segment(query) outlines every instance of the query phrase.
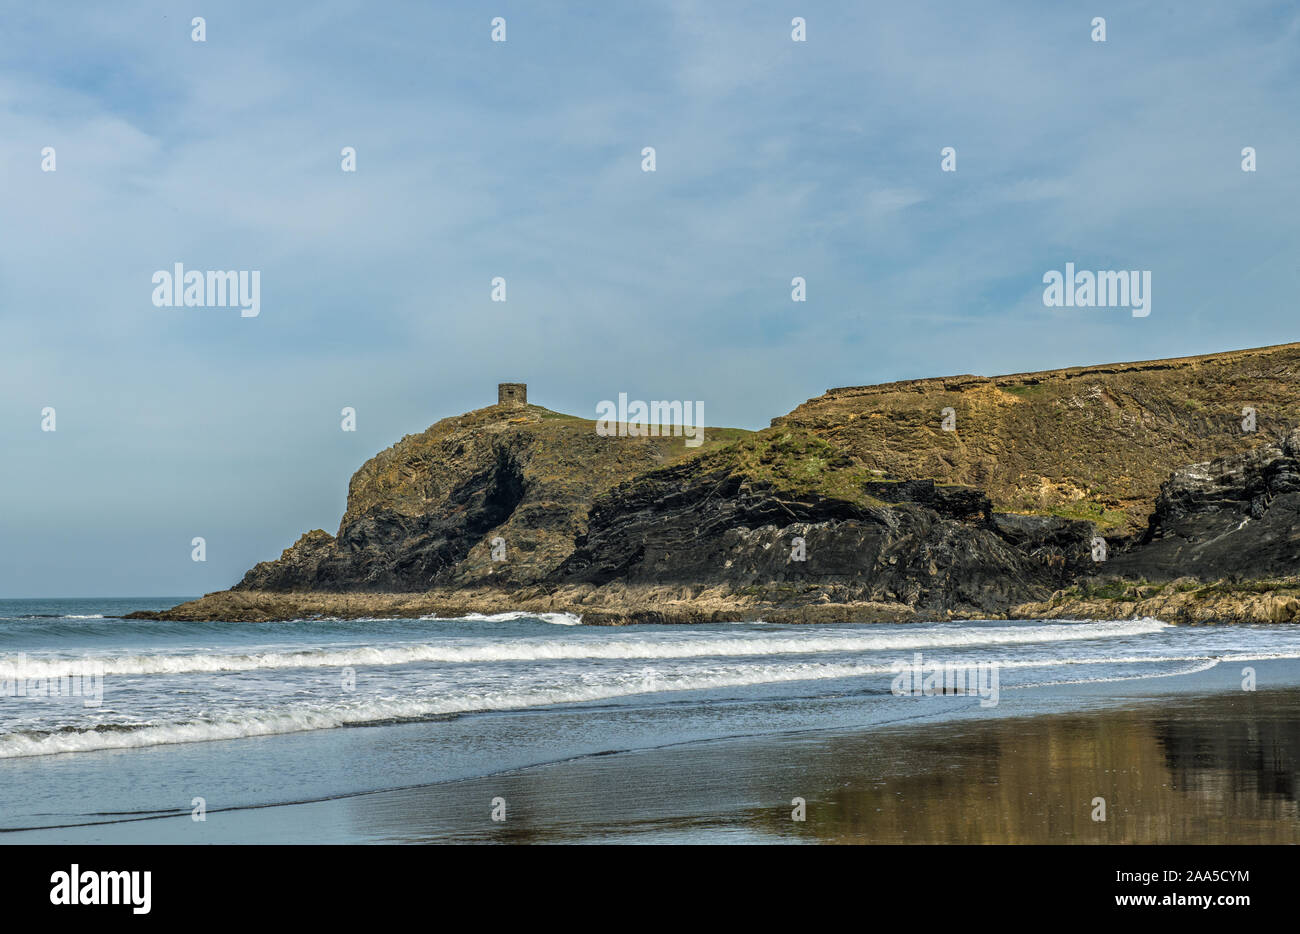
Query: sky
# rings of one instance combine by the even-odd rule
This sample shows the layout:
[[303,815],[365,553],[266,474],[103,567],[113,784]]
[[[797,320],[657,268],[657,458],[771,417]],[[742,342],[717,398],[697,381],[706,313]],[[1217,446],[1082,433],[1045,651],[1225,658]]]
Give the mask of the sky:
[[[351,474],[371,455],[442,418],[493,403],[498,381],[527,381],[530,402],[593,419],[598,401],[617,398],[703,401],[708,424],[758,428],[828,388],[961,373],[992,374],[1220,351],[1294,341],[1300,274],[1300,7],[1292,3],[910,3],[734,2],[238,3],[32,4],[3,0],[0,16],[0,597],[194,595],[225,588],[313,527],[336,531]],[[1123,308],[1045,307],[1043,275],[1069,263],[1079,269],[1150,271],[1150,315],[1138,318]],[[156,307],[153,274],[179,263],[186,269],[258,271],[262,298],[256,317],[229,307]],[[356,409],[356,432],[341,431],[343,407]],[[493,278],[506,279],[506,302],[492,301]],[[806,280],[806,301],[792,301],[793,277]],[[1255,172],[1242,171],[1243,147],[1256,150]],[[492,42],[493,18],[505,18],[505,42]],[[206,561],[191,560],[194,537],[205,538]],[[355,149],[355,172],[343,171],[342,148]],[[806,41],[792,40],[793,18],[804,18]],[[1094,17],[1105,17],[1106,41],[1094,41]],[[943,148],[955,149],[955,171],[942,170]],[[643,171],[643,149],[654,147],[655,172]]]

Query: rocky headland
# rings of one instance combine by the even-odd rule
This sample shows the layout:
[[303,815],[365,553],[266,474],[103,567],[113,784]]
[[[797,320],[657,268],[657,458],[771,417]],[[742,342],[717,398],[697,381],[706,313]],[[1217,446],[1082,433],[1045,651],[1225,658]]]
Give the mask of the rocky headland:
[[708,427],[703,446],[688,448],[681,437],[602,437],[593,421],[556,413],[506,393],[497,405],[439,422],[368,460],[349,482],[347,508],[336,532],[309,531],[275,560],[256,565],[234,587],[150,616],[168,619],[268,620],[305,617],[446,616],[519,610],[576,613],[589,623],[688,622],[758,619],[795,622],[888,621],[946,618],[1107,618],[1145,616],[1180,622],[1290,622],[1300,618],[1300,353],[1300,343],[1203,356],[987,377],[964,376],[830,390],[757,432]]

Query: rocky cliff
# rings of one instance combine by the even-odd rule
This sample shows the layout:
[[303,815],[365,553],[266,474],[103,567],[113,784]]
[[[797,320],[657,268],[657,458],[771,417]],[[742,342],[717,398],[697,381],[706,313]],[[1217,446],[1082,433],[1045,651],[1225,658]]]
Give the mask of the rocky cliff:
[[1106,563],[1109,574],[1161,582],[1188,576],[1200,579],[1273,577],[1300,572],[1300,429],[1242,453],[1180,468],[1162,486],[1144,536]]
[[1145,532],[1123,543],[1108,558],[1049,599],[1017,607],[1013,612],[1036,616],[1101,618],[1143,615],[1184,622],[1246,621],[1275,622],[1300,620],[1300,429],[1268,440],[1249,451],[1177,469],[1162,486]]
[[928,478],[983,488],[999,511],[1045,513],[1094,521],[1110,535],[1144,530],[1160,485],[1178,468],[1255,447],[1300,423],[1300,343],[1202,356],[1084,367],[993,377],[961,376],[831,390],[774,422],[809,429],[861,463],[904,479]]
[[988,498],[975,488],[880,479],[849,460],[837,461],[824,441],[798,430],[774,429],[724,449],[629,480],[597,498],[574,551],[551,577],[558,583],[639,587],[671,585],[721,588],[768,606],[886,604],[922,614],[990,614],[1070,580],[1090,559],[1091,524],[1048,517],[994,515]]
[[[347,509],[336,534],[309,532],[275,561],[258,564],[234,589],[160,614],[172,618],[273,618],[317,612],[344,615],[514,610],[572,610],[590,621],[741,619],[827,620],[1020,615],[1129,615],[1145,600],[1165,600],[1153,614],[1184,618],[1291,618],[1285,579],[1300,572],[1297,535],[1300,501],[1300,435],[1281,431],[1300,422],[1300,344],[1205,356],[984,378],[971,376],[832,390],[756,433],[709,428],[703,448],[687,449],[679,437],[600,437],[591,422],[532,406],[494,406],[441,422],[374,457],[351,479]],[[1260,580],[1283,594],[1261,609]],[[1233,616],[1232,600],[1257,607]]]
[[[686,448],[679,437],[602,437],[595,432],[595,423],[535,406],[518,407],[497,405],[438,422],[423,433],[409,436],[365,463],[350,480],[346,511],[334,536],[319,529],[305,534],[277,560],[256,565],[234,589],[277,592],[419,592],[438,588],[513,587],[545,579],[572,551],[574,539],[584,531],[588,506],[598,494],[624,479],[726,444],[748,432],[709,428],[700,449]],[[492,559],[494,538],[504,561]]]

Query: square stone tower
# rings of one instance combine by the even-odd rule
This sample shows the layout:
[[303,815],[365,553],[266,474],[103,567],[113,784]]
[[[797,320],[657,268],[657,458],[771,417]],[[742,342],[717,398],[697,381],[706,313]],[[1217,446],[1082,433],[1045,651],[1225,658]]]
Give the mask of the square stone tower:
[[527,406],[527,389],[525,383],[498,383],[498,405],[520,407]]

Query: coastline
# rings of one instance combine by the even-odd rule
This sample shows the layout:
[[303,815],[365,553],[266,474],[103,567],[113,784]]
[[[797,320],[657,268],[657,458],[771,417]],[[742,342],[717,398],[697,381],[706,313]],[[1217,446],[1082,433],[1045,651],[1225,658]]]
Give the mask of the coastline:
[[[781,604],[739,598],[724,589],[619,586],[612,588],[566,587],[546,593],[535,587],[521,590],[435,590],[418,593],[284,593],[238,590],[216,592],[165,611],[137,611],[124,618],[189,621],[269,622],[326,617],[343,619],[445,617],[516,612],[576,615],[587,625],[676,624],[761,621],[781,623],[908,622],[923,618],[906,605],[871,602],[844,604],[829,603]],[[972,618],[949,614],[946,619]]]
[[968,612],[923,613],[903,603],[871,602],[836,602],[823,590],[812,586],[778,601],[737,592],[729,587],[699,587],[619,585],[508,589],[447,589],[413,593],[352,593],[233,590],[214,592],[164,611],[135,611],[124,618],[181,621],[269,622],[326,617],[343,619],[445,617],[515,612],[572,614],[588,625],[681,624],[753,621],[796,624],[835,623],[915,622],[938,619],[1126,619],[1147,617],[1175,624],[1285,624],[1300,621],[1300,577],[1252,581],[1197,581],[1185,578],[1161,584],[1123,582],[1092,588],[1074,587],[1056,592],[1050,599],[1008,606],[1004,613]]
[[[443,420],[371,457],[351,476],[345,512],[335,533],[312,528],[272,560],[257,562],[234,587],[164,611],[130,614],[135,619],[256,622],[298,619],[488,615],[513,612],[573,614],[590,625],[723,623],[756,620],[780,623],[849,623],[1021,619],[1153,619],[1180,624],[1285,623],[1300,621],[1300,586],[1294,544],[1300,524],[1300,428],[1300,400],[1285,379],[1268,420],[1228,434],[1201,415],[1228,387],[1255,386],[1266,363],[1271,388],[1286,368],[1300,368],[1300,343],[1202,357],[1051,371],[986,380],[973,377],[828,391],[759,431],[714,428],[697,450],[658,430],[614,435],[595,422],[529,404],[524,383],[499,384],[497,404]],[[1176,374],[1187,369],[1214,371],[1195,386],[1209,401],[1193,399]],[[960,417],[963,434],[934,426],[938,410]],[[1142,457],[1128,457],[1116,439],[1127,440]],[[961,437],[985,439],[974,450]]]

